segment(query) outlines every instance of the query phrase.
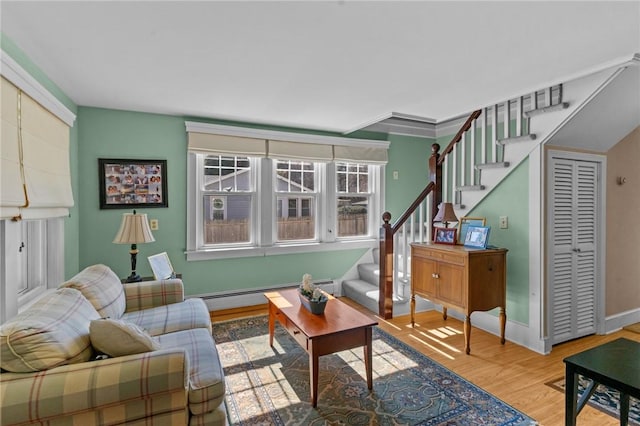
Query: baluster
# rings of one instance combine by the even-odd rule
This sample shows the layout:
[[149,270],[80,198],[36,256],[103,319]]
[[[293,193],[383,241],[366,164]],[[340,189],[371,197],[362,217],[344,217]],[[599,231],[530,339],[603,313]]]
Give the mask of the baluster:
[[441,195],[442,193],[441,201],[444,202],[448,201],[448,189],[449,185],[448,172],[450,159],[450,155],[447,155],[442,165],[442,169],[441,190]]
[[425,216],[424,218],[425,209],[427,208],[428,204],[429,197],[427,197],[421,204],[419,208],[419,237],[418,242],[422,243],[422,242],[426,241],[424,239],[425,225],[424,227],[425,221]]
[[523,112],[523,97],[521,96],[516,99],[516,135],[518,136],[522,136],[523,134],[522,124]]
[[467,183],[466,162],[467,144],[467,132],[462,133],[462,139],[460,145],[461,145],[460,149],[461,153],[460,170],[460,182],[459,186],[465,186]]
[[549,88],[544,89],[544,106],[551,106],[552,104],[552,96],[551,87],[547,87]]
[[499,162],[497,150],[498,130],[498,106],[496,103],[493,107],[492,122],[492,141],[491,145],[492,149],[492,162]]
[[458,147],[458,143],[453,148],[452,168],[451,197],[450,201],[455,204],[457,200],[456,199],[456,188],[458,184],[457,179]]
[[485,108],[482,115],[481,120],[481,163],[483,164],[487,163],[487,146],[486,141],[487,143],[488,120],[489,108]]
[[473,120],[471,124],[470,131],[470,138],[471,150],[469,166],[470,177],[471,177],[470,185],[476,185],[477,182],[475,169],[476,159],[476,120]]

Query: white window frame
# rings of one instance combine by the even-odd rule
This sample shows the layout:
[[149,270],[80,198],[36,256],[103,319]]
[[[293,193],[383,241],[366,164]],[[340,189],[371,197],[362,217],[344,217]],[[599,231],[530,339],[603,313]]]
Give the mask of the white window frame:
[[[384,165],[371,165],[369,177],[370,190],[369,223],[369,231],[367,236],[353,236],[337,238],[337,202],[336,171],[335,162],[316,163],[316,181],[317,189],[315,210],[316,214],[316,236],[315,240],[277,241],[277,197],[296,194],[275,191],[275,159],[261,158],[255,159],[255,204],[252,210],[252,243],[247,245],[232,245],[218,247],[206,246],[202,243],[203,235],[202,228],[203,224],[202,191],[203,166],[206,155],[189,152],[187,168],[187,261],[241,257],[248,257],[362,248],[373,248],[378,246],[378,229],[380,225],[384,199]],[[313,193],[299,193],[304,197]]]
[[[4,322],[25,309],[48,290],[53,291],[58,285],[64,281],[64,218],[59,218],[17,222],[9,220],[0,220],[0,251],[3,261],[0,265],[0,274],[5,284],[0,290],[3,303],[0,312],[0,322]],[[25,247],[21,256],[20,247],[24,241]],[[25,269],[27,274],[21,273]],[[23,268],[25,262],[28,266]]]

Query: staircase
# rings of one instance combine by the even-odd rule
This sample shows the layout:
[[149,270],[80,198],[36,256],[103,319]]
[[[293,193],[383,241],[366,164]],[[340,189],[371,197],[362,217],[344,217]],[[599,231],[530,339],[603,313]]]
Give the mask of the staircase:
[[[550,87],[474,111],[466,120],[448,146],[441,153],[438,145],[434,143],[429,163],[429,175],[431,181],[405,213],[392,224],[389,212],[383,215],[384,222],[380,248],[373,252],[374,263],[358,264],[359,279],[342,281],[343,294],[384,318],[408,313],[410,304],[410,243],[431,241],[432,220],[440,202],[453,202],[458,217],[465,216],[520,163],[524,160],[546,135],[536,134],[535,119],[542,115],[558,113],[569,108],[569,103],[563,101],[562,84]],[[416,310],[433,308],[430,302],[416,299]],[[544,126],[543,133],[551,132],[549,126]],[[560,113],[557,122],[567,117]],[[380,259],[386,259],[381,268]],[[382,300],[380,296],[381,289],[384,293]]]

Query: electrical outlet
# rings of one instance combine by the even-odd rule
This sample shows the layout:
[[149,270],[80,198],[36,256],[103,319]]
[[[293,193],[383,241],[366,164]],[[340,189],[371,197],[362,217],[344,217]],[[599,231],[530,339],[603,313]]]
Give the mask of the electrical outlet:
[[394,172],[393,170],[393,178],[394,180],[398,180],[399,178],[399,173],[396,169]]
[[507,229],[508,227],[508,217],[506,216],[500,216],[499,221],[499,225],[500,229]]
[[159,223],[158,219],[151,219],[149,222],[151,230],[153,230],[154,231],[159,229]]

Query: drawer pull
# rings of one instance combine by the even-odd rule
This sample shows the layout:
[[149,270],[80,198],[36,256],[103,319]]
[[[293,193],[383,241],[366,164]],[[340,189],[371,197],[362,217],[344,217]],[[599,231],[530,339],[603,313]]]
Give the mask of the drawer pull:
[[301,332],[298,330],[294,330],[293,333],[295,335],[299,334]]
[[432,273],[432,277],[437,279],[439,278],[439,274],[437,273]]

